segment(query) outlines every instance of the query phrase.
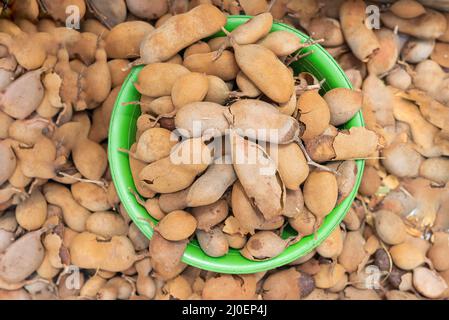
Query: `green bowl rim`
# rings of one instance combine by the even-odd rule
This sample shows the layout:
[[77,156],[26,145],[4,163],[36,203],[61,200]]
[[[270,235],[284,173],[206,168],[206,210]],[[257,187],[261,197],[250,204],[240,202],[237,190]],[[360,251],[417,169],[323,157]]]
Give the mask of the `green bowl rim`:
[[[340,224],[350,207],[357,193],[363,173],[364,165],[364,160],[357,160],[358,173],[355,185],[350,195],[331,212],[325,219],[315,235],[306,236],[299,242],[289,247],[280,255],[271,259],[263,261],[251,261],[241,256],[238,250],[232,250],[224,257],[214,258],[207,256],[199,247],[196,240],[189,243],[183,256],[182,261],[189,265],[211,271],[232,274],[241,274],[254,273],[273,269],[287,264],[309,253],[328,237],[335,227]],[[150,239],[153,233],[153,229],[148,219],[155,221],[137,201],[128,188],[131,187],[135,189],[134,183],[130,178],[129,159],[127,155],[118,151],[119,148],[129,148],[130,138],[135,130],[136,117],[141,113],[138,107],[129,106],[125,108],[133,108],[131,113],[125,116],[134,119],[128,125],[128,131],[124,137],[120,124],[124,122],[124,115],[119,114],[123,107],[122,102],[130,101],[126,97],[132,90],[136,91],[133,84],[143,66],[133,68],[126,79],[117,97],[111,117],[109,133],[108,155],[111,174],[119,197],[125,209],[135,224],[146,237]],[[329,64],[334,72],[338,72],[338,87],[353,88],[344,72],[330,54],[320,45],[315,44],[302,51],[315,50],[313,54],[292,65],[300,63],[307,64],[308,68],[317,71],[315,64],[309,61],[311,57],[319,55],[321,59]],[[225,27],[229,32],[252,17],[249,16],[228,16],[228,21]],[[278,29],[290,31],[301,37],[303,42],[310,38],[293,27],[280,23],[273,23],[273,29]],[[364,126],[364,120],[360,110],[344,127]],[[211,37],[222,36],[222,31]],[[326,81],[323,87],[329,86]],[[124,141],[125,137],[128,141]]]

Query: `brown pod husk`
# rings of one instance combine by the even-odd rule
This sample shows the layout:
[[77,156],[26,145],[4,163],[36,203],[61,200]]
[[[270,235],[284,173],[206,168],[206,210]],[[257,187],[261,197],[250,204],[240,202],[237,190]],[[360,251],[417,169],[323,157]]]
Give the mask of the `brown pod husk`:
[[410,99],[419,106],[420,111],[424,118],[435,126],[443,130],[449,121],[449,114],[447,113],[445,105],[435,100],[431,97],[422,91],[414,89],[412,89],[404,93],[398,94],[406,99]]
[[340,21],[342,30],[348,45],[356,57],[362,61],[366,61],[371,55],[379,49],[379,43],[373,31],[364,24],[366,7],[364,1],[360,0],[352,0],[350,1],[345,1],[340,8]]
[[423,295],[428,298],[434,299],[438,298],[448,289],[448,285],[442,277],[436,272],[427,268],[423,267],[419,267],[413,270],[413,284],[417,291]]
[[305,182],[303,190],[304,200],[305,204],[310,211],[319,219],[324,217],[331,212],[337,202],[338,192],[338,188],[336,176],[333,173],[325,171],[314,171],[310,173]]
[[272,147],[268,148],[268,153],[277,164],[279,174],[287,189],[292,190],[299,190],[300,186],[306,179],[309,173],[309,167],[306,159],[298,144],[294,143],[282,145],[275,145]]
[[[84,32],[80,34],[80,39],[76,42],[72,44],[67,48],[71,57],[80,59],[83,64],[88,65],[92,64],[95,60],[95,56],[98,39],[98,35],[88,32]],[[82,67],[85,65],[81,65]]]
[[380,46],[379,50],[374,53],[369,61],[368,60],[367,67],[369,74],[381,75],[390,71],[395,65],[398,58],[399,52],[398,43],[399,41],[397,35],[393,31],[386,29],[375,30],[375,34],[379,42]]
[[[264,94],[277,103],[286,103],[291,97],[293,93],[293,86],[294,82],[292,74],[288,68],[281,62],[273,52],[261,45],[255,44],[241,45],[234,43],[235,59],[240,68],[245,74]],[[264,69],[260,67],[264,65]]]
[[45,221],[47,217],[47,204],[46,200],[40,191],[37,190],[32,193],[28,199],[18,205],[16,209],[16,218],[19,225],[26,230],[31,231],[39,229],[43,226]]
[[58,62],[55,67],[55,72],[62,78],[62,83],[60,91],[60,95],[63,102],[70,105],[74,105],[78,102],[80,98],[79,87],[79,74],[71,69],[69,62],[69,57],[68,53],[66,49],[60,49],[58,52]]
[[208,91],[208,87],[209,83],[206,75],[202,73],[192,72],[181,76],[174,82],[171,93],[172,101],[175,108],[179,109],[186,105],[190,103],[203,101],[206,96]]
[[33,148],[19,144],[13,147],[18,159],[20,160],[22,173],[27,177],[32,178],[50,179],[55,177],[57,168],[65,162],[64,157],[58,157],[56,147],[53,141],[43,136],[34,144]]
[[[245,140],[233,132],[231,134],[233,155],[232,158],[235,172],[241,183],[246,193],[253,203],[262,213],[267,220],[271,219],[282,214],[285,203],[285,186],[279,176],[274,162],[260,146],[248,140]],[[248,157],[249,154],[252,158]]]
[[241,45],[246,44],[251,44],[255,43],[270,32],[272,26],[273,20],[271,13],[267,12],[266,13],[262,13],[250,19],[245,23],[241,25],[235,29],[231,32],[231,36],[235,42]]
[[225,115],[231,126],[235,129],[237,134],[241,134],[250,138],[278,144],[286,144],[294,141],[302,134],[303,129],[296,119],[287,115],[280,113],[278,109],[268,103],[259,100],[245,99],[232,104]]
[[421,265],[425,263],[426,259],[426,254],[427,248],[418,247],[416,241],[420,240],[407,239],[407,241],[401,243],[391,247],[389,250],[392,259],[395,265],[400,268],[404,270],[412,270]]
[[81,206],[73,199],[72,195],[68,189],[61,185],[54,183],[47,183],[43,188],[43,193],[48,203],[55,205],[61,208],[64,220],[68,227],[74,230],[74,231],[81,232],[85,230],[86,221],[90,214],[88,210]]
[[305,129],[301,139],[308,140],[320,135],[329,127],[331,116],[329,107],[326,101],[319,94],[315,89],[311,91],[307,91],[300,95],[297,102],[297,106],[299,113],[299,120],[305,125]]
[[140,44],[144,37],[148,35],[155,28],[148,23],[143,21],[130,21],[121,23],[112,28],[105,37],[105,49],[109,59],[130,59],[138,57],[140,52]]
[[339,265],[342,265],[347,272],[352,272],[356,271],[359,265],[363,260],[365,258],[366,254],[364,247],[366,242],[365,240],[359,231],[352,231],[347,233],[344,242],[342,251],[338,258]]
[[315,287],[314,279],[306,273],[299,272],[293,268],[289,268],[289,269],[278,271],[268,276],[263,285],[263,300],[299,300],[308,296]]
[[244,234],[249,233],[254,234],[256,229],[259,229],[261,225],[266,221],[260,211],[253,207],[251,201],[246,194],[239,180],[233,185],[231,197],[232,210],[235,217],[239,223],[242,230]]
[[176,127],[183,136],[189,137],[197,137],[205,135],[212,136],[219,136],[224,135],[229,127],[229,124],[225,116],[226,108],[214,102],[207,102],[193,102],[184,106],[176,113],[175,122]]
[[426,13],[426,10],[424,6],[417,1],[413,0],[400,0],[394,3],[393,3],[389,9],[392,13],[401,18],[408,19],[416,18],[417,17],[421,15]]
[[202,230],[207,232],[211,230],[212,227],[214,227],[225,220],[228,215],[229,207],[226,200],[221,199],[216,202],[209,205],[192,208],[192,214],[197,221],[197,229]]
[[[171,96],[164,96],[154,99],[151,97],[146,96],[142,96],[141,101],[141,106],[142,112],[164,116],[162,115],[172,114],[175,110],[175,108],[172,101]],[[159,124],[163,124],[164,119],[170,120],[174,120],[169,118],[162,118],[159,120]]]
[[237,75],[236,79],[236,83],[239,89],[242,93],[241,94],[246,97],[251,98],[255,98],[261,95],[261,92],[241,70]]
[[127,64],[128,66],[129,61],[125,59],[115,59],[108,61],[108,65],[110,72],[111,78],[112,88],[115,88],[122,85],[125,81],[130,71],[131,70],[126,70]]
[[197,222],[195,218],[189,213],[185,211],[181,210],[177,210],[167,214],[159,223],[156,227],[161,236],[170,241],[179,241],[187,239],[194,233],[197,226]]
[[[136,184],[136,189],[140,195],[146,198],[152,198],[154,197],[156,193],[146,187],[144,183],[139,178],[140,172],[148,165],[144,162],[139,160],[134,158],[135,157],[130,157],[129,159],[130,163],[130,167],[132,176],[134,181],[136,181],[135,186]],[[130,151],[133,152],[136,150],[136,144],[132,144]]]
[[340,24],[338,20],[332,18],[326,17],[316,17],[311,20],[308,25],[307,29],[311,37],[315,39],[323,39],[322,44],[327,47],[334,47],[339,46],[344,44],[344,39]]
[[73,264],[81,268],[92,269],[100,269],[105,271],[116,272],[123,271],[131,267],[138,257],[136,256],[134,248],[130,240],[124,236],[113,236],[109,241],[99,238],[94,234],[87,232],[82,232],[74,237],[72,240],[69,248],[71,260]]
[[334,230],[316,249],[317,253],[321,256],[325,258],[332,258],[336,259],[339,256],[343,249],[344,237],[342,230],[337,226]]
[[96,50],[95,57],[96,62],[89,66],[88,66],[82,74],[84,78],[85,85],[83,86],[85,97],[85,103],[88,109],[93,109],[98,107],[101,103],[105,101],[109,94],[111,90],[112,85],[112,81],[110,72],[109,67],[107,63],[107,58],[106,53],[102,45],[101,47]]
[[360,92],[344,88],[337,88],[329,91],[323,97],[327,103],[330,111],[330,124],[335,126],[339,126],[347,122],[361,109],[362,105],[362,93]]
[[305,236],[310,235],[314,233],[317,225],[317,219],[313,213],[308,209],[305,206],[297,215],[292,218],[289,218],[289,223],[292,228],[297,231],[300,236]]
[[443,185],[449,182],[449,160],[443,157],[437,158],[430,158],[423,161],[419,169],[419,174],[423,177],[430,180],[434,181],[439,184]]
[[237,178],[233,168],[232,164],[227,164],[219,160],[212,164],[211,164],[204,174],[195,181],[189,189],[186,198],[186,204],[190,207],[197,207],[211,204],[219,200],[230,186],[235,182]]
[[149,240],[140,230],[133,222],[129,225],[127,237],[131,240],[136,251],[140,251],[143,250],[148,249],[149,245]]
[[393,29],[397,26],[401,32],[418,38],[427,39],[435,39],[444,34],[446,30],[446,20],[443,14],[431,9],[427,9],[425,14],[419,16],[415,18],[409,19],[403,19],[396,16],[390,12],[386,12],[380,16],[382,23],[388,27],[388,28]]
[[164,193],[160,195],[158,200],[160,209],[164,212],[171,212],[177,210],[182,210],[186,208],[187,206],[187,200],[186,202],[187,195],[189,191],[189,187],[180,191],[172,193]]
[[208,75],[212,75],[218,77],[224,81],[230,81],[236,78],[237,75],[240,70],[237,64],[233,53],[228,50],[224,50],[219,57],[215,59],[218,53],[217,51],[206,53],[199,53],[191,55],[185,58],[183,65],[191,71],[194,72],[204,73]]
[[155,98],[171,95],[173,86],[179,77],[189,74],[189,70],[180,65],[169,63],[153,63],[144,67],[139,74],[137,82],[133,84],[139,92],[144,95]]
[[200,53],[207,53],[211,52],[211,50],[209,46],[206,42],[200,41],[185,49],[184,53],[182,57],[179,53],[168,61],[175,61],[181,65],[183,64],[183,60],[185,60],[188,56]]
[[401,55],[406,62],[414,63],[418,63],[425,60],[429,58],[435,46],[435,40],[431,39],[432,40],[418,39],[412,38],[406,42],[404,46],[401,51]]
[[240,0],[239,3],[245,13],[245,14],[253,16],[260,14],[267,11],[267,1],[263,0]]
[[181,273],[185,269],[187,265],[182,262],[181,259],[187,245],[187,240],[175,242],[166,240],[156,231],[153,236],[150,242],[149,250],[151,258],[151,264],[155,272],[157,277],[167,280],[175,277]]
[[256,261],[261,261],[273,258],[277,256],[282,253],[291,241],[289,240],[284,240],[277,235],[273,232],[269,231],[259,231],[249,238],[245,246],[240,252],[245,258]]
[[107,191],[101,187],[95,184],[86,182],[78,182],[71,185],[71,191],[74,199],[81,205],[87,209],[94,212],[101,211],[106,211],[111,209],[111,205],[109,201]]
[[[158,193],[171,193],[183,190],[190,186],[198,175],[205,171],[210,163],[212,162],[211,151],[204,143],[201,138],[193,138],[185,141],[176,146],[170,156],[154,162],[143,168],[138,175],[139,179],[143,184],[148,189]],[[195,153],[199,150],[199,153]]]
[[208,256],[215,257],[219,257],[223,256],[227,254],[229,249],[229,245],[227,239],[221,229],[217,227],[212,229],[208,232],[200,230],[196,230],[196,235],[201,248]]
[[406,238],[406,229],[405,225],[400,217],[394,213],[389,211],[384,210],[380,210],[375,213],[375,223],[376,231],[381,240],[390,245],[398,244],[404,242]]
[[[29,72],[19,78],[8,85],[0,95],[0,110],[12,117],[16,119],[25,119],[38,108],[44,96],[44,89],[41,80],[41,75],[43,70],[39,69],[31,72]],[[24,87],[27,91],[27,95],[23,95]]]
[[[197,7],[187,13],[175,16],[171,18],[158,28],[146,36],[141,43],[140,53],[142,63],[146,64],[165,61],[169,59],[181,50],[198,41],[212,35],[220,30],[226,23],[226,16],[215,7],[209,4],[205,4]],[[173,30],[183,30],[182,36],[173,38]],[[209,17],[205,21],[204,17]]]
[[332,145],[335,151],[336,155],[334,160],[345,160],[365,158],[368,157],[378,150],[379,146],[379,139],[378,135],[374,132],[366,129],[362,127],[353,127],[348,130],[342,131],[338,133],[334,140]]
[[449,243],[448,234],[443,232],[435,232],[434,235],[433,245],[432,245],[427,254],[432,263],[436,270],[440,271],[444,271],[449,269],[449,262],[447,258],[449,251]]
[[14,242],[14,233],[12,232],[7,231],[3,229],[0,229],[0,254],[2,254],[8,247],[10,245]]
[[228,242],[230,248],[237,249],[237,250],[242,249],[245,245],[247,240],[246,236],[244,236],[238,233],[233,234],[229,234],[225,233],[225,236]]
[[382,150],[381,154],[384,159],[380,160],[382,164],[389,173],[393,174],[398,177],[414,177],[418,176],[420,167],[424,159],[413,147],[410,143],[393,143]]
[[218,77],[216,76],[210,75],[208,76],[207,76],[209,83],[208,92],[205,98],[205,101],[216,103],[220,105],[225,105],[226,102],[229,97],[230,93],[229,87],[228,86],[225,81]]
[[126,5],[125,0],[85,0],[88,7],[95,15],[101,22],[109,28],[112,28],[117,25],[125,21],[127,14],[127,9]]
[[14,79],[14,75],[13,71],[5,70],[7,69],[0,68],[0,90],[2,90],[6,88],[13,80]]
[[23,281],[35,271],[40,265],[44,257],[44,251],[45,251],[40,238],[44,230],[38,230],[26,234],[11,244],[0,257],[0,278],[10,283],[15,283]]
[[107,165],[107,155],[105,151],[102,146],[86,138],[79,140],[75,146],[72,153],[73,160],[76,167],[81,174],[88,179],[93,180],[100,180],[104,173],[106,169]]
[[42,67],[46,59],[47,55],[46,45],[48,45],[48,41],[49,39],[48,34],[42,33],[29,34],[21,31],[11,36],[5,33],[0,33],[0,45],[3,45],[7,47],[9,52],[13,55],[19,65],[28,70],[34,70]]
[[88,217],[86,221],[86,230],[97,235],[106,239],[110,239],[114,236],[123,236],[127,235],[128,231],[128,226],[124,220],[119,214],[109,211],[102,211],[98,212],[95,212]]
[[330,264],[320,264],[320,269],[318,273],[314,275],[315,284],[317,288],[327,289],[331,288],[338,284],[341,278],[345,276],[345,268],[341,265],[337,263],[336,265]]
[[303,195],[301,189],[297,189],[299,190],[287,190],[286,197],[286,202],[285,207],[283,213],[284,216],[290,218],[294,218],[300,214],[304,208],[304,200]]
[[227,274],[216,277],[212,277],[206,280],[202,293],[202,298],[206,300],[246,300],[255,299],[256,291],[256,279],[254,275],[225,275]]
[[0,142],[0,161],[2,164],[2,166],[0,170],[0,185],[3,185],[13,174],[15,170],[17,163],[16,157],[14,153],[11,148],[10,144],[8,140],[4,140]]
[[86,12],[86,6],[85,1],[81,0],[38,0],[44,12],[50,15],[54,20],[58,21],[65,22],[67,18],[66,8],[71,5],[78,7],[80,14],[80,19],[82,19]]
[[136,146],[136,150],[133,156],[140,160],[144,162],[149,163],[159,160],[168,156],[178,141],[172,137],[171,131],[161,128],[150,128],[142,133],[137,142]]
[[439,130],[424,118],[419,109],[415,104],[398,96],[394,97],[393,109],[393,113],[396,120],[407,123],[410,127],[411,135],[416,145],[415,149],[421,154],[426,157],[432,157],[439,156],[446,152],[434,144],[434,141]]
[[362,87],[363,97],[363,101],[364,109],[368,107],[372,109],[374,113],[375,118],[378,124],[382,126],[388,126],[394,124],[394,119],[392,107],[393,107],[393,100],[394,98],[392,93],[382,80],[377,77],[373,75],[369,75],[363,83]]
[[374,167],[370,166],[366,166],[363,174],[361,183],[359,189],[359,193],[366,196],[371,196],[375,194],[379,188],[381,184],[381,179],[377,171]]
[[301,40],[294,34],[290,32],[286,31],[276,31],[271,33],[270,33],[265,37],[259,41],[257,43],[271,50],[276,56],[280,57],[284,57],[294,53],[301,48]]
[[338,192],[337,204],[339,204],[345,199],[349,196],[353,189],[357,179],[358,168],[356,162],[353,160],[348,160],[341,162],[337,162],[331,163],[328,167],[336,170],[337,174],[336,175],[337,180]]
[[158,0],[149,2],[144,0],[126,0],[127,7],[130,12],[137,17],[146,19],[151,20],[156,19],[162,16],[167,13],[169,8],[168,1],[164,0]]
[[[109,33],[109,29],[105,26],[99,21],[93,18],[88,18],[83,22],[81,26],[81,30],[84,32],[89,32],[94,34],[98,36],[103,36],[101,37],[106,38]],[[55,28],[57,26],[50,26],[50,20],[44,20],[43,24],[43,30]],[[42,22],[42,20],[39,21]],[[41,29],[40,27],[39,30]]]

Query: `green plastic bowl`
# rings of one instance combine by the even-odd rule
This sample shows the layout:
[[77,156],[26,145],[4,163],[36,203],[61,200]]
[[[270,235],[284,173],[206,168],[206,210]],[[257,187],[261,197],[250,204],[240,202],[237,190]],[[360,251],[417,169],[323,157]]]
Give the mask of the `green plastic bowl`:
[[[136,121],[140,114],[140,107],[133,105],[122,106],[123,102],[140,100],[140,95],[133,85],[142,67],[142,66],[133,69],[126,80],[119,94],[112,114],[109,132],[109,160],[112,176],[118,195],[130,217],[147,238],[152,238],[153,229],[149,221],[158,222],[148,214],[145,208],[138,203],[129,188],[136,190],[131,174],[128,155],[117,150],[121,148],[128,149],[135,142],[136,128]],[[203,269],[222,273],[239,274],[254,273],[273,269],[291,262],[309,253],[328,237],[335,227],[340,224],[350,207],[359,187],[364,167],[364,160],[357,160],[358,173],[356,184],[351,194],[325,218],[315,237],[313,235],[305,237],[297,243],[286,248],[283,253],[272,259],[264,261],[251,261],[241,256],[238,250],[231,249],[226,256],[215,258],[207,256],[201,249],[196,240],[192,240],[188,245],[182,260],[189,265]],[[296,62],[291,65],[296,74],[303,71],[311,73],[320,80],[326,79],[323,88],[324,92],[337,87],[351,88],[351,85],[345,74],[328,52],[319,45],[314,45],[303,50],[304,53],[313,49],[314,53]],[[277,31],[284,30],[295,34],[304,42],[310,38],[286,24],[274,23],[271,31]],[[250,16],[229,16],[225,29],[231,31],[248,20]],[[360,112],[344,126],[346,128],[364,126],[362,114]],[[287,228],[283,235],[284,237],[294,234],[292,229]],[[223,36],[224,32],[220,32],[213,36]]]

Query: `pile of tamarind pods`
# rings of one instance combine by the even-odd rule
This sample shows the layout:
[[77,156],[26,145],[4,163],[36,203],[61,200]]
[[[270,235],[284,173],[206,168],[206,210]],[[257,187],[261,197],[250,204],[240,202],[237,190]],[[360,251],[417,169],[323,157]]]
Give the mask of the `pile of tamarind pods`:
[[[445,299],[449,298],[449,79],[449,5],[429,1],[297,0],[192,0],[116,0],[112,1],[82,0],[15,0],[1,11],[0,23],[0,299]],[[131,66],[144,65],[135,86],[143,97],[134,103],[141,107],[136,142],[128,152],[138,199],[153,217],[159,220],[152,239],[148,240],[130,219],[115,190],[107,162],[108,127],[115,101]],[[245,258],[258,261],[273,258],[302,237],[314,234],[327,214],[352,191],[357,173],[356,159],[367,160],[359,193],[345,219],[321,245],[307,255],[279,269],[254,274],[230,275],[213,273],[185,265],[181,259],[189,239],[196,237],[204,253],[215,258],[226,254],[230,248],[239,250]],[[308,73],[294,75],[289,65],[294,61],[301,63],[301,49],[311,44],[301,43],[295,35],[280,31],[269,33],[273,22],[283,22],[305,32],[327,49],[345,71],[355,89],[334,89],[319,95],[321,83]],[[255,17],[222,37],[202,40],[222,30],[228,14],[247,14]],[[338,129],[361,109],[367,128]],[[171,156],[196,153],[199,149],[200,163],[173,163]],[[66,27],[68,5],[81,17],[79,29]],[[283,240],[282,231],[288,223],[299,235]],[[238,162],[238,158],[254,150],[257,163]],[[250,134],[261,129],[278,131],[276,137]],[[379,8],[379,16],[366,14],[368,4]],[[219,152],[213,147],[219,140],[226,146]],[[367,26],[378,17],[378,27]],[[171,139],[176,131],[181,141]]]

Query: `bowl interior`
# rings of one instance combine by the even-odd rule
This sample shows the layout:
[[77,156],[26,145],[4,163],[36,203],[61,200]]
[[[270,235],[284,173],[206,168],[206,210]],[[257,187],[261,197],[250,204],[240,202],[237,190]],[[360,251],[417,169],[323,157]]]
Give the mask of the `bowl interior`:
[[[124,83],[116,101],[112,115],[109,133],[109,160],[112,177],[118,194],[126,210],[133,221],[148,239],[152,237],[153,230],[149,221],[158,222],[136,200],[129,188],[136,190],[131,174],[128,155],[117,150],[121,148],[129,149],[135,141],[136,129],[136,121],[140,114],[140,107],[132,105],[123,106],[122,103],[139,100],[140,95],[133,85],[143,65],[133,69]],[[216,272],[236,274],[253,273],[272,269],[289,263],[309,253],[323,241],[343,219],[357,193],[363,172],[364,160],[357,160],[358,173],[356,183],[352,193],[325,218],[316,235],[307,236],[297,243],[288,247],[282,254],[272,259],[264,261],[251,261],[241,256],[238,250],[231,249],[227,255],[219,258],[213,258],[206,255],[199,246],[196,240],[190,242],[183,256],[183,261],[192,266]],[[302,52],[313,50],[312,54],[291,65],[296,74],[304,71],[312,73],[318,80],[327,79],[322,87],[324,92],[337,87],[351,88],[351,84],[339,66],[326,50],[319,45],[314,45],[304,49]],[[275,22],[271,31],[285,30],[296,34],[303,42],[309,39],[306,35],[287,25]],[[227,22],[226,29],[231,31],[248,20],[249,16],[229,16]],[[343,128],[364,126],[362,115],[359,111]],[[292,229],[287,228],[283,236],[294,234]],[[213,36],[224,36],[223,31]]]

